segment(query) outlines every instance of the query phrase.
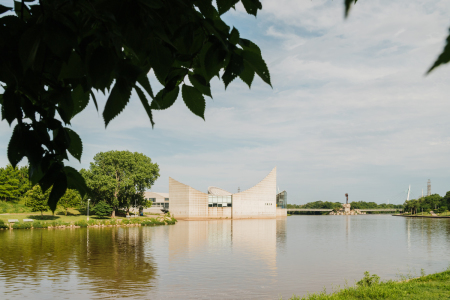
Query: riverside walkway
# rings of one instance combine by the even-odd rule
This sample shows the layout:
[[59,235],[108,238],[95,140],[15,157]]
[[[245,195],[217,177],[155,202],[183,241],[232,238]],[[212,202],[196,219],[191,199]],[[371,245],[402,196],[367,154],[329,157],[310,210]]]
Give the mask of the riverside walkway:
[[[287,211],[287,213],[294,212],[330,212],[333,210],[331,209],[292,209],[288,208]],[[389,208],[387,209],[360,209],[361,212],[395,212],[399,211],[400,212],[404,210],[401,208]]]

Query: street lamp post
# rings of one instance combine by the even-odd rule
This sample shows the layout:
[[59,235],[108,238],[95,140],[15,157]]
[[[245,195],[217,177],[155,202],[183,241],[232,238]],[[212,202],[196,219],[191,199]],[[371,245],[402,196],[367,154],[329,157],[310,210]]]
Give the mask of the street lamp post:
[[87,215],[87,221],[89,221],[89,207],[90,199],[88,199]]

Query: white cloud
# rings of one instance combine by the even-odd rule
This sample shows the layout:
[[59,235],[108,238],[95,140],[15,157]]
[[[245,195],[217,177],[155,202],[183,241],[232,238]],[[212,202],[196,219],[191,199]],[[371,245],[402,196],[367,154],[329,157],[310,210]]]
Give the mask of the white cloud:
[[[442,193],[450,189],[448,170],[450,166],[448,146],[450,142],[448,114],[450,107],[448,99],[450,66],[440,67],[428,76],[423,76],[442,49],[449,25],[448,16],[450,9],[447,1],[358,1],[347,20],[343,19],[343,1],[263,1],[264,10],[256,19],[244,13],[242,6],[226,15],[227,21],[241,30],[241,35],[254,41],[260,46],[271,71],[273,90],[257,78],[251,90],[239,80],[233,81],[225,93],[222,83],[213,81],[213,100],[207,98],[206,122],[190,113],[180,98],[170,110],[154,112],[156,127],[152,130],[146,115],[135,95],[122,114],[105,129],[101,116],[91,106],[76,119],[73,128],[81,134],[85,145],[82,166],[86,167],[95,153],[112,149],[144,152],[161,166],[161,176],[153,190],[168,191],[168,175],[203,191],[212,184],[233,191],[250,187],[264,177],[274,166],[278,166],[278,185],[289,192],[289,201],[296,203],[319,200],[343,201],[344,192],[349,192],[353,200],[384,202],[392,194],[401,194],[410,182],[417,191],[431,178],[434,191]],[[0,158],[0,163],[6,164],[6,143],[11,131],[3,121],[0,125],[0,137],[5,155]]]

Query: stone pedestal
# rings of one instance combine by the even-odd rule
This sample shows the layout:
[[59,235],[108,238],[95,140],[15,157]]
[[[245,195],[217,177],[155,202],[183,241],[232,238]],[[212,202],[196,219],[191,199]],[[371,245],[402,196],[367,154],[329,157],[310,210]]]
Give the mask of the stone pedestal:
[[344,210],[344,214],[348,214],[350,213],[350,209],[351,205],[349,204],[342,204]]

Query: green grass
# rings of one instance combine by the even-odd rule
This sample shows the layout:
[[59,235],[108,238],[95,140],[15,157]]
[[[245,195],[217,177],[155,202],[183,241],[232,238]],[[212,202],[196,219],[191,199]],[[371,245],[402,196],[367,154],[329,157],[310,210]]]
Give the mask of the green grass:
[[292,296],[291,300],[317,300],[330,299],[335,300],[346,299],[450,299],[450,268],[446,271],[400,282],[394,281],[389,281],[377,283],[374,277],[367,277],[367,275],[354,287],[350,287],[343,289],[331,294],[324,292],[313,294],[309,294],[303,297]]
[[[422,215],[422,212],[418,212],[417,214],[404,213],[403,215],[421,216],[432,216],[429,212],[425,212],[425,210]],[[445,211],[447,212],[439,213],[435,213],[439,216],[445,216],[450,217],[450,211]]]
[[8,202],[4,201],[0,201],[0,214],[7,213],[27,213],[31,212],[31,208],[26,206],[25,205],[22,201],[15,203]]

